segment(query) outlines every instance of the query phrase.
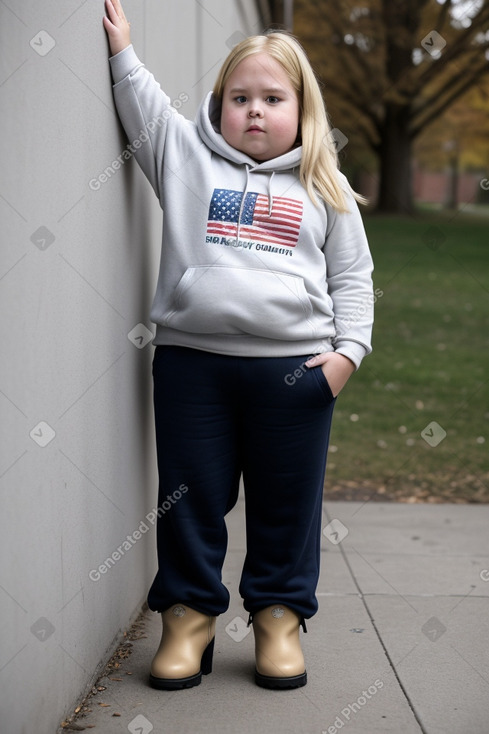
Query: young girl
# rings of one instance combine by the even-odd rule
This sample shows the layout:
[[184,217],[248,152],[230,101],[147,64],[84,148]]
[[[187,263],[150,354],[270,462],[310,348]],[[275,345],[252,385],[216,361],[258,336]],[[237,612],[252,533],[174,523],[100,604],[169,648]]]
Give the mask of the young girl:
[[316,589],[319,573],[323,486],[330,427],[336,397],[371,347],[372,307],[372,262],[354,194],[338,168],[324,106],[315,76],[298,41],[280,31],[245,39],[231,51],[193,124],[176,112],[154,78],[137,57],[130,42],[129,26],[119,0],[105,0],[107,15],[103,20],[110,42],[114,97],[118,112],[139,164],[153,187],[164,212],[161,267],[150,319],[156,324],[153,376],[160,505],[171,496],[171,507],[159,516],[157,534],[159,570],[147,597],[150,608],[163,614],[162,640],[151,667],[150,684],[161,689],[186,688],[200,683],[202,674],[211,673],[216,617],[228,609],[229,594],[220,577],[227,544],[225,516],[237,502],[240,475],[245,486],[247,550],[239,590],[255,635],[256,684],[269,688],[294,688],[307,683],[298,630],[317,610]]

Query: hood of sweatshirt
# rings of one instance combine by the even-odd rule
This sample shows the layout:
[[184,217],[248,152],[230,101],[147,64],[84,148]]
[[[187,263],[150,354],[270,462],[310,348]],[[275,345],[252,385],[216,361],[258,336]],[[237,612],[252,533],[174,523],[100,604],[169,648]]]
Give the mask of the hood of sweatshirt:
[[302,147],[297,147],[278,157],[265,161],[257,161],[236,149],[227,143],[220,132],[220,104],[212,92],[209,92],[200,106],[196,119],[196,123],[200,136],[205,144],[214,152],[234,163],[241,165],[245,164],[250,170],[275,172],[290,170],[299,166],[301,161]]

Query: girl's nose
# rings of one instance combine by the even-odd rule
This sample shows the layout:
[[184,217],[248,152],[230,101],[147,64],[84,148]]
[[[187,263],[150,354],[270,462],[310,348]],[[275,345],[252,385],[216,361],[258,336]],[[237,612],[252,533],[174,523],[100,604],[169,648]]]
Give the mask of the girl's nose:
[[259,106],[257,105],[252,105],[249,110],[248,115],[251,118],[257,117],[261,117],[263,116],[263,112]]

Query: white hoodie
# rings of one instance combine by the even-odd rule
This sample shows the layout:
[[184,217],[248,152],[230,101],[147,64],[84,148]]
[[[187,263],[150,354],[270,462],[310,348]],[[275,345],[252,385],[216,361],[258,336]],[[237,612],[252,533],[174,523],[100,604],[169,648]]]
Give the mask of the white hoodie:
[[177,345],[235,356],[268,357],[309,355],[335,350],[351,359],[357,367],[370,349],[373,315],[372,262],[361,217],[346,178],[340,173],[350,212],[341,214],[320,200],[316,207],[299,181],[300,146],[272,160],[258,162],[229,145],[219,132],[219,111],[212,93],[207,94],[194,124],[179,114],[130,46],[110,58],[116,107],[136,158],[155,191],[164,212],[162,246],[159,278],[150,316],[156,327],[155,345]]

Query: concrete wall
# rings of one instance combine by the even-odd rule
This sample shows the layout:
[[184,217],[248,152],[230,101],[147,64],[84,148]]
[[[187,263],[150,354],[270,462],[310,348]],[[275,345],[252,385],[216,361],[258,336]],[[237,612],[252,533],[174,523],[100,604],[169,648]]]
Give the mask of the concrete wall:
[[[53,731],[88,689],[123,630],[138,613],[155,570],[154,528],[146,517],[156,503],[157,483],[151,398],[151,326],[148,315],[158,267],[161,214],[155,196],[133,159],[101,184],[98,176],[124,150],[126,142],[114,110],[108,63],[108,48],[102,24],[103,0],[8,1],[0,3],[0,97],[2,128],[0,143],[0,207],[2,227],[0,274],[0,407],[2,426],[0,457],[1,524],[0,543],[0,589],[1,627],[0,668],[1,729],[16,734]],[[182,112],[191,117],[232,45],[243,35],[263,30],[253,2],[125,0],[124,8],[132,26],[134,47],[173,99],[183,92],[190,98]],[[126,541],[126,546],[104,574],[96,569]]]

